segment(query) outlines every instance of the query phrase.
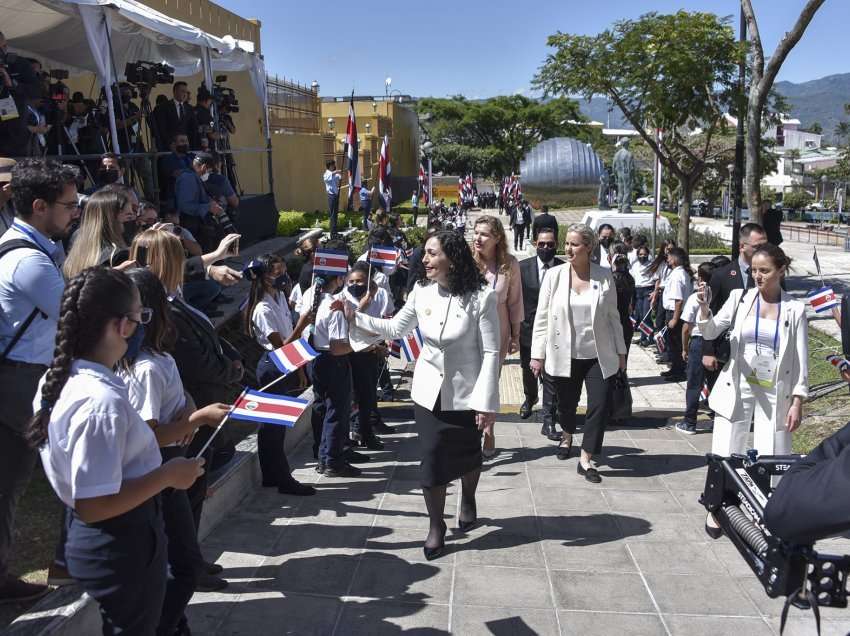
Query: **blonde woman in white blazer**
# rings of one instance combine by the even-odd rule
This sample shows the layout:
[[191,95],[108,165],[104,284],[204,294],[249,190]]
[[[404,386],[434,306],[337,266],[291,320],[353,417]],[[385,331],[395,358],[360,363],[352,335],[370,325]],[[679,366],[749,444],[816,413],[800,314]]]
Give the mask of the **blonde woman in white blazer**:
[[[779,455],[791,453],[791,435],[801,424],[802,402],[808,395],[807,365],[808,349],[806,308],[803,302],[791,298],[780,286],[791,261],[779,247],[765,243],[754,250],[750,274],[755,284],[755,289],[733,291],[716,316],[711,316],[708,286],[701,282],[697,297],[700,304],[698,323],[704,338],[713,339],[728,330],[730,339],[730,359],[721,372],[708,399],[715,414],[711,453],[723,456],[745,452],[751,423],[754,429],[754,446],[760,455]],[[711,537],[720,537],[720,531],[710,514],[705,528]]]
[[353,335],[361,339],[358,332],[368,332],[389,339],[403,338],[418,326],[425,345],[415,364],[412,392],[421,456],[421,483],[430,521],[430,530],[424,546],[425,557],[429,560],[439,557],[443,551],[446,525],[443,519],[446,485],[456,479],[461,478],[462,494],[458,525],[462,531],[470,530],[477,521],[475,494],[482,464],[481,431],[492,426],[499,407],[500,330],[495,294],[487,286],[462,235],[455,232],[439,232],[426,241],[423,258],[427,280],[415,285],[401,310],[391,319],[379,319],[359,312],[351,314]]
[[542,281],[533,330],[530,369],[537,375],[545,373],[553,377],[558,403],[560,422],[564,431],[557,455],[559,459],[567,459],[571,451],[576,425],[576,413],[583,384],[588,390],[588,403],[583,432],[581,455],[576,471],[592,483],[601,483],[601,477],[591,462],[592,457],[601,452],[610,406],[610,378],[626,366],[626,350],[617,304],[616,288],[610,270],[592,263],[589,258],[596,248],[596,235],[587,225],[575,224],[568,229],[565,248],[568,263],[549,272]]

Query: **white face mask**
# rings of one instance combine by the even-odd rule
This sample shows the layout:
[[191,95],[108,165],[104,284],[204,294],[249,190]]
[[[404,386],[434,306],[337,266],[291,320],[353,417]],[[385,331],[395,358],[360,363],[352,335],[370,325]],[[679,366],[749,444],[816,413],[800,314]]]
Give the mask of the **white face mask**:
[[205,173],[199,176],[202,182],[204,182],[208,181],[209,175],[210,177],[209,173]]

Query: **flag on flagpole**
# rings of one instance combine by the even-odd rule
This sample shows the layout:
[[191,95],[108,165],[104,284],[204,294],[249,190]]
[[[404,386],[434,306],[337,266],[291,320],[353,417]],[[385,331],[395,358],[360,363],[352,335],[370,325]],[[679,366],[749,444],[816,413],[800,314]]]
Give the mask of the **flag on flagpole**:
[[424,167],[420,162],[418,177],[418,194],[420,202],[420,205],[429,206],[427,187],[427,175]]
[[352,209],[354,195],[361,189],[361,167],[359,161],[359,143],[357,135],[357,131],[353,96],[354,96],[353,90],[352,92],[350,103],[345,142],[345,154],[347,162],[347,166],[349,185],[348,203],[347,210]]
[[821,267],[820,265],[818,256],[816,246],[813,246],[813,260],[817,270],[818,276],[822,278]]
[[840,301],[831,287],[823,287],[808,293],[807,300],[816,313],[822,313],[840,305]]
[[398,264],[399,252],[395,247],[387,246],[373,246],[369,252],[368,261],[375,266],[385,266],[392,267]]
[[653,334],[653,327],[644,319],[638,326],[638,330],[647,337],[651,337]]
[[318,357],[318,353],[311,347],[306,339],[302,338],[272,351],[268,354],[270,359],[281,373],[285,375],[292,372],[305,365],[312,360]]
[[414,331],[405,338],[395,340],[392,344],[398,344],[399,357],[407,363],[415,362],[424,347],[424,341],[418,326]]
[[391,209],[392,203],[391,168],[390,148],[388,135],[385,135],[382,143],[379,160],[379,192],[384,203],[385,209],[388,213]]
[[844,357],[835,354],[831,354],[826,356],[826,360],[829,362],[840,371],[845,371],[850,370],[850,363]]
[[345,252],[335,251],[322,248],[315,251],[313,258],[313,271],[315,275],[328,275],[335,276],[347,274],[348,269],[348,254]]
[[310,405],[309,401],[298,398],[251,390],[247,390],[237,401],[230,416],[231,418],[270,424],[293,427],[300,416]]

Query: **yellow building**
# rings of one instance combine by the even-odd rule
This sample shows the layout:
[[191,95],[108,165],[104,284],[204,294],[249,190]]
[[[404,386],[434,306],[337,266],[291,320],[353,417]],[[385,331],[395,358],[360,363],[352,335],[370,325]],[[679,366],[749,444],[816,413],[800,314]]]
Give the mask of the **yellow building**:
[[[393,199],[398,203],[408,200],[417,186],[419,155],[418,121],[415,111],[397,98],[392,99],[354,96],[354,105],[361,151],[362,177],[370,179],[370,186],[377,183],[379,154],[383,137],[389,135],[392,172]],[[342,146],[348,117],[350,98],[340,97],[336,98],[321,98],[321,130],[329,138],[326,147],[327,156],[335,156],[338,166],[342,167]]]

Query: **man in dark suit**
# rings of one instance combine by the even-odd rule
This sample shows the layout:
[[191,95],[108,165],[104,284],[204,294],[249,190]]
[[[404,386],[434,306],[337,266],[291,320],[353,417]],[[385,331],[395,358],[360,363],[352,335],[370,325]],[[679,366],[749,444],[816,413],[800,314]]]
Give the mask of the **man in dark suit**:
[[[748,289],[754,286],[753,278],[750,274],[751,259],[755,248],[767,242],[767,236],[765,230],[759,225],[755,223],[747,223],[740,228],[740,235],[739,256],[729,264],[714,271],[710,280],[711,297],[710,308],[713,314],[717,314],[734,289]],[[707,376],[710,388],[716,379],[716,373],[722,365],[718,361],[718,352],[723,357],[723,346],[718,344],[722,337],[712,341],[708,340],[703,340],[703,364],[709,372],[716,372]]]
[[536,215],[534,218],[532,226],[532,236],[536,237],[543,228],[549,228],[554,232],[556,240],[558,236],[558,229],[557,218],[550,214],[548,205],[543,205],[540,214]]
[[173,84],[173,99],[157,105],[153,112],[159,137],[158,144],[160,152],[166,152],[170,150],[171,141],[178,132],[186,133],[191,148],[195,149],[199,148],[198,131],[198,126],[195,115],[195,110],[188,101],[189,93],[186,82],[178,81]]
[[[528,419],[538,398],[537,380],[530,368],[532,334],[541,282],[549,269],[563,264],[562,260],[555,258],[557,243],[556,231],[547,227],[540,230],[534,237],[537,256],[520,261],[521,284],[525,314],[520,329],[520,353],[525,399],[520,409],[521,419]],[[555,429],[554,381],[544,372],[540,377],[543,385],[543,403],[542,407],[543,421],[541,433],[554,441],[560,440],[560,436]]]

